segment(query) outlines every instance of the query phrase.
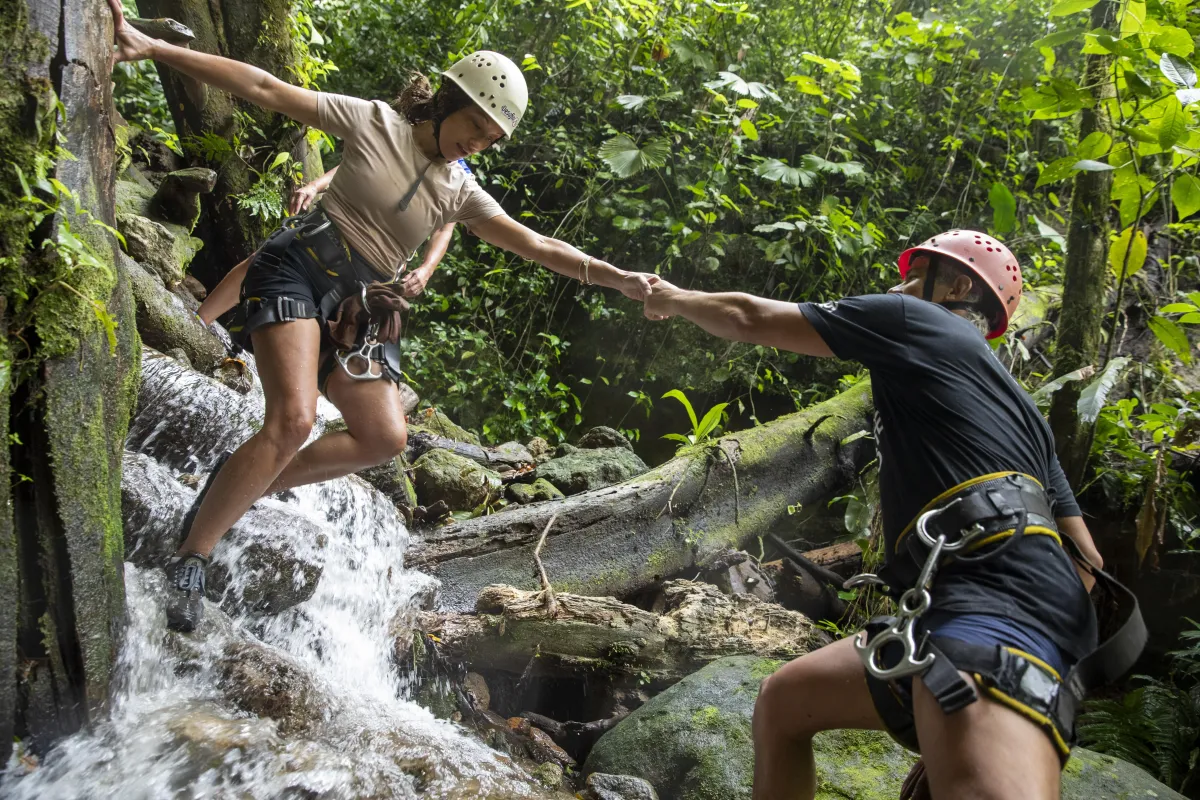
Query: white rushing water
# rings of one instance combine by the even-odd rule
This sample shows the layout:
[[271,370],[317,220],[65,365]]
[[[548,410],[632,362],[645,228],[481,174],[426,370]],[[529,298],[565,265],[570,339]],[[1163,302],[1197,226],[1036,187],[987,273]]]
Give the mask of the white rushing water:
[[[285,510],[303,514],[323,529],[322,541],[291,541],[298,555],[319,564],[324,572],[312,598],[275,616],[233,611],[228,617],[216,605],[206,604],[206,622],[196,634],[183,636],[167,632],[162,604],[165,578],[161,570],[125,565],[128,621],[116,668],[111,715],[93,730],[64,739],[32,770],[14,758],[0,784],[0,796],[21,800],[208,798],[535,798],[551,796],[534,788],[526,773],[455,725],[438,720],[411,700],[394,663],[390,622],[432,589],[433,579],[402,567],[408,533],[387,498],[358,481],[343,479],[295,490]],[[141,415],[131,428],[130,442],[177,470],[183,458],[209,463],[224,446],[235,445],[253,425],[255,397],[245,398],[160,358],[146,360]],[[283,735],[273,721],[238,711],[228,699],[225,683],[230,648],[262,649],[289,664],[306,681],[310,723],[302,733]],[[177,437],[182,429],[199,444],[194,449],[161,437]],[[190,418],[186,426],[171,426],[165,408]],[[232,575],[228,592],[240,592],[239,575]],[[146,409],[164,412],[151,421]]]

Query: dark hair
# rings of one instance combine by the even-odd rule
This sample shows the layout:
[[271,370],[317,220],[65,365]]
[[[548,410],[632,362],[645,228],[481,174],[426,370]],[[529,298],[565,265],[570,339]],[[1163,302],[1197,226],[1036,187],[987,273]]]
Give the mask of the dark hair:
[[406,87],[392,104],[412,125],[431,120],[443,120],[460,109],[472,103],[471,98],[455,83],[447,78],[443,80],[438,90],[434,92],[427,77],[419,72],[412,72]]

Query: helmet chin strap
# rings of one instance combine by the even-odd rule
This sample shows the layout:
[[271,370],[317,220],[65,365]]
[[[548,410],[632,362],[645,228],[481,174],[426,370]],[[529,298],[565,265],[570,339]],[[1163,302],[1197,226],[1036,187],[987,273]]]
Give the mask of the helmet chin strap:
[[440,114],[432,118],[434,141],[435,139],[435,148],[438,158],[445,159],[445,157],[441,150],[440,143],[440,130],[443,119]]

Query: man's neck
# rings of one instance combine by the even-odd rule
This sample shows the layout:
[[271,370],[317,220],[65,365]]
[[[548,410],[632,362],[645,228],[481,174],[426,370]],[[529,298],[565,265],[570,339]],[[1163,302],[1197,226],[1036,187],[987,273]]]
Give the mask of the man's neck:
[[432,121],[427,121],[416,124],[413,128],[414,140],[422,154],[431,161],[448,161],[445,157],[441,155],[434,135]]

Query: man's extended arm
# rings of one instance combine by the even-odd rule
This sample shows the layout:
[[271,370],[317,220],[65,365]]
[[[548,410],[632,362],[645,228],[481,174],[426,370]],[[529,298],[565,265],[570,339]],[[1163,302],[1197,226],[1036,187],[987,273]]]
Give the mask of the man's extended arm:
[[761,298],[742,293],[710,293],[682,290],[659,278],[652,278],[652,292],[645,302],[645,315],[651,318],[681,316],[714,335],[722,338],[773,347],[806,355],[829,356],[833,354],[820,335],[796,304]]

